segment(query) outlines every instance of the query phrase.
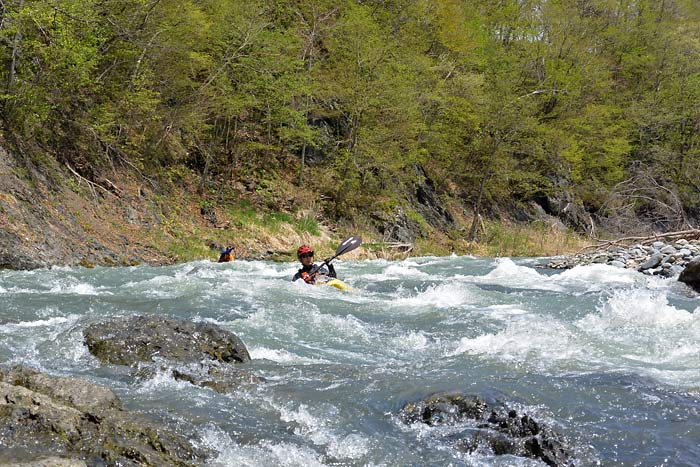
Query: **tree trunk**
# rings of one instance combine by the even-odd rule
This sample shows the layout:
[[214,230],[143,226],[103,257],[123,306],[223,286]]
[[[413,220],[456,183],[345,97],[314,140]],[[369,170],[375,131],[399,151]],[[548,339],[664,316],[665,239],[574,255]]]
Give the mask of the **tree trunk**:
[[[22,33],[19,31],[17,31],[14,36],[12,47],[11,60],[9,65],[7,82],[6,85],[6,90],[9,95],[10,92],[15,80],[16,74],[17,58],[19,50],[19,45],[22,38]],[[24,4],[24,0],[20,0],[18,10],[22,9]]]
[[477,200],[474,206],[474,216],[468,237],[468,241],[477,241],[477,231],[479,223],[480,217],[480,213],[482,204],[483,196],[485,189],[486,182],[491,175],[491,171],[490,170],[482,177],[478,194]]
[[302,149],[300,165],[298,176],[298,186],[302,186],[303,182],[303,173],[305,166],[305,159],[306,155],[307,145],[308,144],[304,143]]

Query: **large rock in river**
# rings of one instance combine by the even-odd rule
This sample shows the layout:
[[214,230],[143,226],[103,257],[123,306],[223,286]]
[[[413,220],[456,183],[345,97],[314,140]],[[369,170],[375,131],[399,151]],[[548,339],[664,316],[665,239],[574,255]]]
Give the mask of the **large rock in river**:
[[[218,392],[231,392],[243,384],[260,382],[260,378],[234,367],[232,364],[250,362],[250,355],[243,342],[234,334],[213,324],[195,323],[159,316],[135,316],[127,319],[117,319],[88,326],[84,331],[85,342],[90,352],[103,362],[136,367],[142,362],[150,363],[161,366],[161,370],[167,369],[175,379],[186,381],[199,386],[210,388]],[[148,365],[140,370],[142,377],[149,372]]]
[[205,457],[193,447],[185,437],[179,435],[164,425],[155,423],[139,414],[122,409],[120,400],[107,388],[77,379],[49,376],[25,367],[18,366],[8,369],[0,369],[0,465],[26,465],[63,467],[116,465],[123,466],[155,465],[187,467],[196,465]]
[[204,359],[228,363],[238,362],[242,363],[250,361],[250,356],[243,342],[236,335],[213,324],[189,322],[161,316],[135,316],[127,319],[119,319],[90,325],[84,331],[85,342],[91,353],[104,362],[132,366],[140,362],[153,362],[156,358],[170,361],[185,362],[199,362]]
[[695,258],[687,264],[685,268],[679,276],[678,280],[685,283],[700,293],[700,256]]
[[433,395],[423,400],[406,404],[401,411],[401,417],[407,424],[422,423],[432,426],[467,424],[466,428],[453,439],[455,448],[467,452],[473,452],[479,449],[488,449],[496,455],[510,454],[515,456],[538,459],[550,466],[568,466],[572,464],[570,455],[562,437],[547,427],[526,415],[521,415],[505,406],[492,406],[479,396],[456,393],[442,393]]

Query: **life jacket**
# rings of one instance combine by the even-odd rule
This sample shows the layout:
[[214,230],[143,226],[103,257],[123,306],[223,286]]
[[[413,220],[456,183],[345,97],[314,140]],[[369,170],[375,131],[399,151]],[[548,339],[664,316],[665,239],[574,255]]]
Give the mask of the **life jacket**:
[[313,264],[309,266],[301,268],[298,272],[299,277],[307,283],[312,284],[316,282],[316,278],[319,274],[319,271],[317,271],[312,274],[309,273],[316,266]]
[[235,260],[234,256],[232,252],[233,248],[229,247],[222,251],[218,260],[219,263],[224,262],[229,262]]
[[229,262],[234,260],[234,258],[233,254],[229,253],[224,253],[226,254],[222,254],[219,259],[218,262]]

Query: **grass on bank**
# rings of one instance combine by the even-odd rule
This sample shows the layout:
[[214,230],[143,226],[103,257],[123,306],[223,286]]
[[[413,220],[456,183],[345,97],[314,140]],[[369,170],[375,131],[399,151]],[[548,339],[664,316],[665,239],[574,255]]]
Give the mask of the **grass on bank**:
[[212,245],[224,246],[233,245],[237,258],[262,256],[279,261],[295,261],[294,251],[299,244],[306,243],[314,247],[319,259],[331,256],[342,239],[350,235],[360,235],[364,241],[363,247],[357,250],[354,256],[360,258],[382,258],[396,260],[412,256],[444,256],[454,254],[493,257],[533,257],[569,254],[579,250],[587,244],[587,240],[574,232],[539,222],[528,224],[515,224],[492,221],[485,222],[485,231],[480,232],[477,242],[467,242],[468,230],[463,228],[449,232],[431,232],[409,246],[389,244],[378,239],[366,228],[339,227],[337,232],[330,233],[310,214],[298,215],[276,212],[261,212],[246,202],[228,206],[221,217],[226,228],[217,228],[202,222],[199,213],[174,212],[163,225],[163,231],[154,233],[155,248],[165,252],[171,262],[183,262],[202,259],[218,260],[218,251]]
[[363,237],[364,245],[352,255],[357,258],[375,258],[400,259],[410,256],[443,256],[452,254],[494,257],[524,257],[553,256],[572,253],[588,244],[585,238],[559,225],[549,225],[541,221],[523,224],[485,220],[476,242],[468,242],[469,219],[460,219],[458,228],[446,232],[433,230],[428,225],[422,226],[427,233],[409,246],[388,244],[377,238],[377,233],[365,226],[336,226],[332,232],[320,224],[313,212],[305,211],[294,213],[264,210],[245,199],[214,203],[202,201],[201,197],[191,196],[174,206],[169,203],[161,225],[150,234],[154,248],[165,253],[169,262],[182,262],[203,259],[217,260],[219,252],[216,247],[233,246],[236,257],[262,257],[282,261],[296,261],[294,253],[299,244],[306,243],[314,246],[319,260],[332,255],[341,240],[350,234]]
[[486,231],[483,235],[483,243],[479,250],[483,251],[483,255],[493,257],[527,257],[554,256],[568,254],[579,250],[589,243],[587,239],[572,231],[558,226],[551,226],[539,221],[528,224],[513,224],[490,222],[486,222]]
[[198,210],[205,209],[215,212],[218,226],[204,220],[201,212],[187,212],[186,208],[173,211],[163,220],[163,230],[152,234],[153,240],[172,262],[182,262],[203,259],[217,260],[219,254],[218,247],[233,246],[236,257],[264,255],[276,260],[292,260],[297,241],[318,244],[328,241],[317,220],[310,214],[297,215],[276,211],[261,211],[245,199],[215,210],[210,204],[199,203]]
[[402,245],[398,246],[382,242],[367,243],[363,246],[372,256],[390,259],[398,259],[410,256],[444,256],[453,254],[492,257],[534,257],[563,255],[574,253],[590,243],[586,238],[568,229],[564,229],[559,226],[550,226],[540,222],[525,224],[515,224],[503,222],[489,221],[485,223],[485,232],[480,232],[476,242],[467,241],[468,229],[461,229],[446,233],[435,232],[418,239],[410,247],[410,252]]
[[[412,256],[444,256],[454,254],[493,257],[534,257],[570,254],[587,245],[586,239],[570,231],[564,231],[539,225],[509,225],[493,223],[488,225],[486,238],[477,242],[468,242],[463,239],[454,240],[442,235],[432,235],[428,238],[420,238],[409,248],[397,248],[385,242],[374,241],[366,234],[361,236],[367,239],[363,246],[365,258],[401,259]],[[275,217],[271,221],[245,225],[234,232],[202,228],[178,230],[166,246],[167,254],[177,262],[208,258],[214,260],[218,258],[218,251],[213,250],[209,244],[234,245],[240,258],[243,252],[254,255],[256,247],[265,249],[264,241],[257,245],[249,243],[245,238],[268,239],[277,245],[262,252],[272,253],[271,259],[282,261],[293,261],[296,242],[287,248],[279,248],[280,243],[288,242],[290,230],[300,235],[297,243],[308,243],[314,245],[319,259],[332,255],[343,236],[322,238],[315,222],[310,229],[303,230],[297,220],[282,221]]]

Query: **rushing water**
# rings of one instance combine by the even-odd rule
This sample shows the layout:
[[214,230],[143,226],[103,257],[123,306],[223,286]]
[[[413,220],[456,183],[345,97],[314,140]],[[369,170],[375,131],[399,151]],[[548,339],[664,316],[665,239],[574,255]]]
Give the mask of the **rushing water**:
[[[427,257],[398,261],[337,262],[336,270],[355,289],[353,293],[289,282],[297,264],[241,261],[230,263],[195,262],[166,267],[93,268],[57,268],[26,272],[0,271],[0,361],[4,366],[21,363],[55,375],[80,377],[113,388],[127,407],[173,423],[198,445],[214,451],[211,466],[539,466],[538,461],[481,453],[467,454],[451,449],[449,428],[402,424],[397,415],[403,405],[437,391],[457,390],[504,402],[561,432],[573,448],[576,465],[698,466],[700,462],[700,302],[679,283],[597,264],[560,272],[535,268],[546,259],[491,259],[464,257]],[[119,366],[102,366],[82,344],[82,328],[108,318],[151,313],[217,324],[241,336],[254,359],[246,368],[266,381],[225,395],[174,380],[166,372],[135,380]]]

